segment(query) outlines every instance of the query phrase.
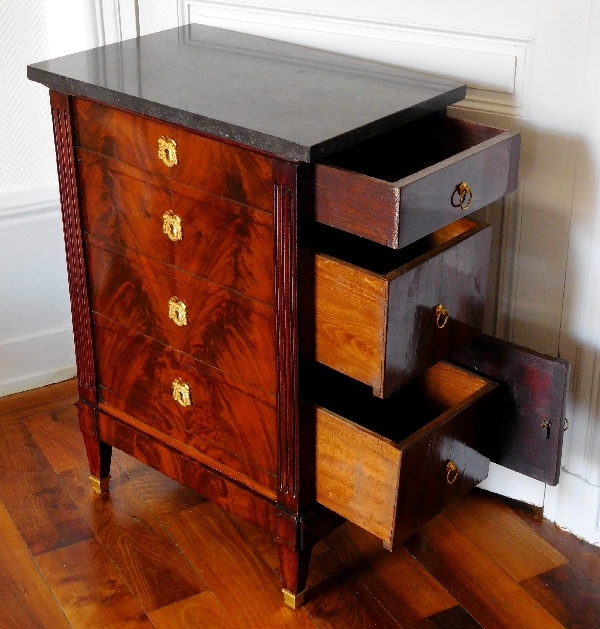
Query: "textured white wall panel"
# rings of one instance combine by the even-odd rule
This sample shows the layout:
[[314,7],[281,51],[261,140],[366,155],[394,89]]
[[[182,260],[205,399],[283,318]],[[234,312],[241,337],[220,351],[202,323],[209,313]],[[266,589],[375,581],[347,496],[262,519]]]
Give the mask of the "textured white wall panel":
[[[60,380],[74,375],[74,357],[67,284],[48,93],[47,88],[26,80],[26,64],[48,58],[48,53],[44,0],[0,0],[0,164],[0,396]],[[56,3],[53,17],[62,22],[65,29],[70,25],[70,14],[64,12],[65,7]],[[75,30],[69,39],[68,32],[62,32],[63,51],[77,43],[79,35]]]

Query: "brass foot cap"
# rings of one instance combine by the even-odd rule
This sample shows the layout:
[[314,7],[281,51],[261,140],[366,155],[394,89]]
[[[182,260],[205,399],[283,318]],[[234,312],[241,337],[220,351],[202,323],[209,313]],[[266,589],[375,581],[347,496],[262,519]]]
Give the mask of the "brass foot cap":
[[91,482],[93,491],[98,494],[100,494],[108,491],[111,477],[110,475],[101,479],[91,476],[89,478]]
[[290,591],[284,588],[282,591],[283,592],[285,605],[293,609],[296,609],[302,606],[304,602],[305,590],[297,594],[294,594]]

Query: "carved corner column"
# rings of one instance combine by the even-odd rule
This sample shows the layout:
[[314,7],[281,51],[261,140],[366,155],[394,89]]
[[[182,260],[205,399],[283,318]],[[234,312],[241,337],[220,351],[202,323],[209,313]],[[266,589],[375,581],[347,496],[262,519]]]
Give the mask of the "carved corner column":
[[283,162],[276,162],[274,169],[274,220],[275,242],[274,254],[275,280],[275,324],[277,363],[278,456],[278,503],[296,515],[299,509],[299,484],[298,453],[299,437],[298,412],[298,345],[297,322],[297,228],[296,205],[297,192],[296,188],[297,166]]
[[50,90],[50,99],[56,154],[70,298],[77,370],[79,397],[79,420],[90,464],[92,487],[99,493],[108,489],[108,485],[111,451],[109,446],[98,439],[96,415],[97,393],[97,376],[94,355],[90,303],[87,285],[87,276],[81,212],[76,170],[74,132],[70,97],[66,94]]
[[307,547],[302,541],[300,512],[311,499],[315,489],[305,482],[304,472],[310,473],[310,455],[303,460],[300,452],[302,439],[300,424],[298,384],[297,275],[297,239],[298,165],[276,161],[274,169],[275,293],[275,326],[277,357],[278,391],[277,396],[278,422],[278,504],[286,511],[279,514],[276,537],[283,585],[284,601],[289,607],[296,607],[302,604],[312,546]]

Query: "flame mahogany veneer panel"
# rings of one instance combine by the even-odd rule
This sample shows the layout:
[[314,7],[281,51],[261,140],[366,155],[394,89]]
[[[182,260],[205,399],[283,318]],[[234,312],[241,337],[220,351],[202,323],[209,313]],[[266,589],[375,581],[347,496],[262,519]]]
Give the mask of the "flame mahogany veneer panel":
[[[187,282],[160,271],[168,271],[168,267],[143,264],[147,261],[140,255],[132,259],[106,251],[95,246],[88,246],[92,305],[94,310],[124,326],[129,327],[250,383],[272,394],[276,393],[275,343],[273,308],[202,280]],[[168,302],[173,296],[186,304],[187,325],[178,326],[169,317]]]
[[[73,101],[77,145],[137,167],[145,171],[248,205],[270,212],[273,210],[272,182],[273,160],[259,153],[221,141],[214,140],[173,125],[140,115],[134,114],[76,97]],[[177,141],[178,165],[169,169],[157,156],[159,138],[164,135]]]
[[[100,315],[95,315],[94,327],[98,351],[98,365],[101,399],[118,407],[129,415],[153,427],[160,432],[201,451],[226,465],[234,467],[257,482],[266,482],[266,475],[273,475],[268,485],[275,486],[277,471],[277,421],[275,407],[275,397],[200,362],[187,355],[169,348],[148,337],[116,324]],[[179,378],[190,386],[192,406],[183,407],[172,396],[172,382]],[[121,400],[121,404],[114,402],[113,396]]]
[[224,509],[260,526],[275,536],[278,531],[278,510],[274,503],[240,485],[218,472],[201,465],[197,461],[159,439],[138,430],[106,412],[98,411],[98,427],[100,438],[140,461],[162,472],[171,478],[193,489],[204,497],[214,502]]
[[[274,304],[273,272],[273,252],[274,240],[272,214],[147,173],[129,165],[79,148],[78,154],[85,228],[88,232],[101,237],[113,244],[120,245],[269,304]],[[163,232],[163,215],[170,211],[181,218],[183,239],[173,242]]]

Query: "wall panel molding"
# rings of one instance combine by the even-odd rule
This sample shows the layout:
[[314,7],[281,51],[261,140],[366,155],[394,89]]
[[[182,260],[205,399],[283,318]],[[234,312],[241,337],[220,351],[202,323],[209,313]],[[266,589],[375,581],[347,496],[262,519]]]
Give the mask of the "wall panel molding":
[[467,99],[461,103],[461,108],[518,116],[526,115],[528,107],[528,90],[533,42],[532,38],[497,35],[366,18],[221,0],[179,0],[179,23],[202,23],[279,39],[411,68],[465,81],[468,85]]
[[0,342],[0,397],[6,395],[43,386],[61,381],[74,377],[76,373],[73,344],[73,335],[71,325],[67,324],[56,328],[30,334],[25,334]]
[[94,4],[86,15],[87,29],[93,31],[94,27],[97,32],[97,45],[106,45],[135,37],[140,35],[139,5],[137,0],[94,0]]
[[47,219],[56,217],[60,215],[60,203],[58,193],[58,187],[53,185],[34,188],[28,188],[20,190],[0,192],[0,228],[15,225],[21,223]]

